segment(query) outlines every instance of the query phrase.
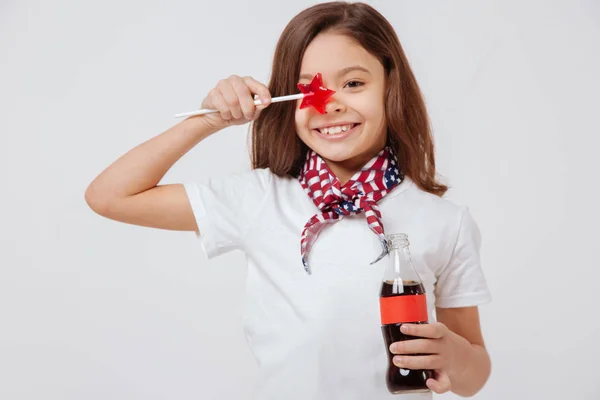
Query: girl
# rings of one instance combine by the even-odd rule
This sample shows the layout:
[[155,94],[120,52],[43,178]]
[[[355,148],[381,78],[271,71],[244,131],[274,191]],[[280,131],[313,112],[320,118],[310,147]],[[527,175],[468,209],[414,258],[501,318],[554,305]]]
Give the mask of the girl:
[[[481,333],[477,306],[490,298],[479,260],[479,230],[467,210],[441,198],[448,188],[437,181],[432,140],[423,98],[391,24],[368,4],[335,2],[316,5],[301,12],[287,25],[277,45],[268,87],[249,77],[232,76],[219,82],[205,97],[201,107],[217,109],[218,113],[191,117],[126,153],[98,176],[86,190],[86,201],[96,213],[118,221],[156,228],[195,232],[209,258],[238,248],[247,254],[248,271],[244,331],[260,368],[258,390],[261,399],[381,399],[390,397],[385,384],[387,356],[380,329],[378,297],[384,263],[371,263],[380,255],[382,233],[408,233],[416,267],[427,290],[429,312],[437,318],[426,325],[404,325],[402,332],[422,338],[390,345],[395,364],[406,369],[434,369],[436,375],[426,383],[436,394],[450,391],[466,397],[479,392],[490,374],[490,362]],[[252,171],[225,178],[198,183],[157,185],[172,165],[202,140],[228,126],[243,124],[252,121]],[[294,102],[270,103],[270,97],[297,93],[297,83],[308,83],[320,72],[325,86],[335,91],[323,114]],[[431,398],[431,392],[400,396],[407,399]],[[254,106],[254,95],[262,99],[262,106]],[[396,166],[381,172],[381,165]]]

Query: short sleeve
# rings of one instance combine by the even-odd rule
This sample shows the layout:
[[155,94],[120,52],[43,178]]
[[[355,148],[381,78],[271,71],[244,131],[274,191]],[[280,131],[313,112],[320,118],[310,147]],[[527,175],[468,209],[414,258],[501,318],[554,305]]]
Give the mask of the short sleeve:
[[268,192],[272,178],[271,172],[267,169],[256,169],[249,171],[218,178],[211,178],[199,183],[185,183],[184,185],[199,231],[198,237],[208,259],[238,249],[243,249],[243,235],[258,216]]
[[467,208],[462,208],[460,223],[453,250],[448,263],[441,271],[437,277],[437,281],[435,289],[436,299],[436,306],[442,308],[450,308],[476,306],[491,301],[491,296],[482,270],[480,257],[481,239],[480,230]]

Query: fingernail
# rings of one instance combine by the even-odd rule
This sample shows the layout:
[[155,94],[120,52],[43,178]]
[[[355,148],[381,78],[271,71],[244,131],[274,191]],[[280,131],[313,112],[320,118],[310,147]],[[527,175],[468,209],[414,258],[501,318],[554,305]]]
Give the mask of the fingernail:
[[409,327],[406,325],[401,325],[400,330],[405,333],[409,331]]
[[396,352],[396,348],[397,346],[395,344],[391,344],[389,347],[389,349],[391,353],[395,353]]
[[402,358],[399,356],[397,356],[393,358],[393,362],[396,366],[400,366],[401,364]]

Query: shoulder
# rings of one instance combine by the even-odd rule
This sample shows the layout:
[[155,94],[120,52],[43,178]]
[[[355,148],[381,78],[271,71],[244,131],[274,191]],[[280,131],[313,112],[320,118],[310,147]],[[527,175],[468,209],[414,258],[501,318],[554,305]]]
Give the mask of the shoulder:
[[233,173],[225,176],[213,177],[209,178],[207,183],[214,186],[218,186],[226,188],[236,189],[248,193],[256,192],[259,193],[264,193],[269,191],[273,185],[276,176],[267,168],[262,169],[251,169]]
[[233,207],[242,203],[246,204],[250,204],[255,207],[262,203],[272,190],[274,180],[274,176],[269,169],[251,169],[220,176],[218,175],[206,177],[198,181],[188,182],[184,184],[189,197],[198,203],[201,199],[203,204],[212,206],[217,205],[227,205]]
[[417,183],[406,177],[404,182],[388,195],[390,199],[384,198],[384,206],[387,215],[393,220],[398,220],[399,230],[402,225],[407,225],[431,234],[437,231],[446,241],[454,242],[462,229],[470,231],[476,238],[479,234],[478,228],[472,217],[468,206],[456,203],[446,198],[432,194],[418,187]]
[[268,168],[260,168],[258,169],[253,169],[242,172],[231,177],[233,184],[242,188],[243,192],[249,195],[260,196],[264,203],[292,203],[301,199],[305,200],[303,194],[303,190],[297,178],[288,175],[284,176],[278,175],[274,173]]
[[468,207],[456,203],[446,198],[435,195],[422,189],[410,178],[406,177],[402,183],[388,195],[391,201],[406,208],[410,208],[412,212],[425,213],[438,217],[451,218],[460,217]]
[[272,183],[276,176],[273,174],[269,168],[258,168],[256,169],[252,169],[240,172],[233,175],[238,177],[239,179],[248,181],[248,183],[252,183],[261,186],[268,186]]

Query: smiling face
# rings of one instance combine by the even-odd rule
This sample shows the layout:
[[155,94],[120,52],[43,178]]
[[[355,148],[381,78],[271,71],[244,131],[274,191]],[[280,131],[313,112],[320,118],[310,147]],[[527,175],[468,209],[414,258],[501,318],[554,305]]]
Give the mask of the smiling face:
[[361,46],[347,36],[336,33],[322,33],[315,38],[306,49],[301,65],[300,83],[309,84],[316,73],[321,72],[324,86],[335,91],[326,105],[326,114],[321,114],[312,107],[300,109],[301,100],[298,102],[295,114],[296,131],[301,140],[324,159],[331,170],[343,183],[359,170],[385,146],[387,137],[384,100],[385,96],[385,72],[382,64]]

